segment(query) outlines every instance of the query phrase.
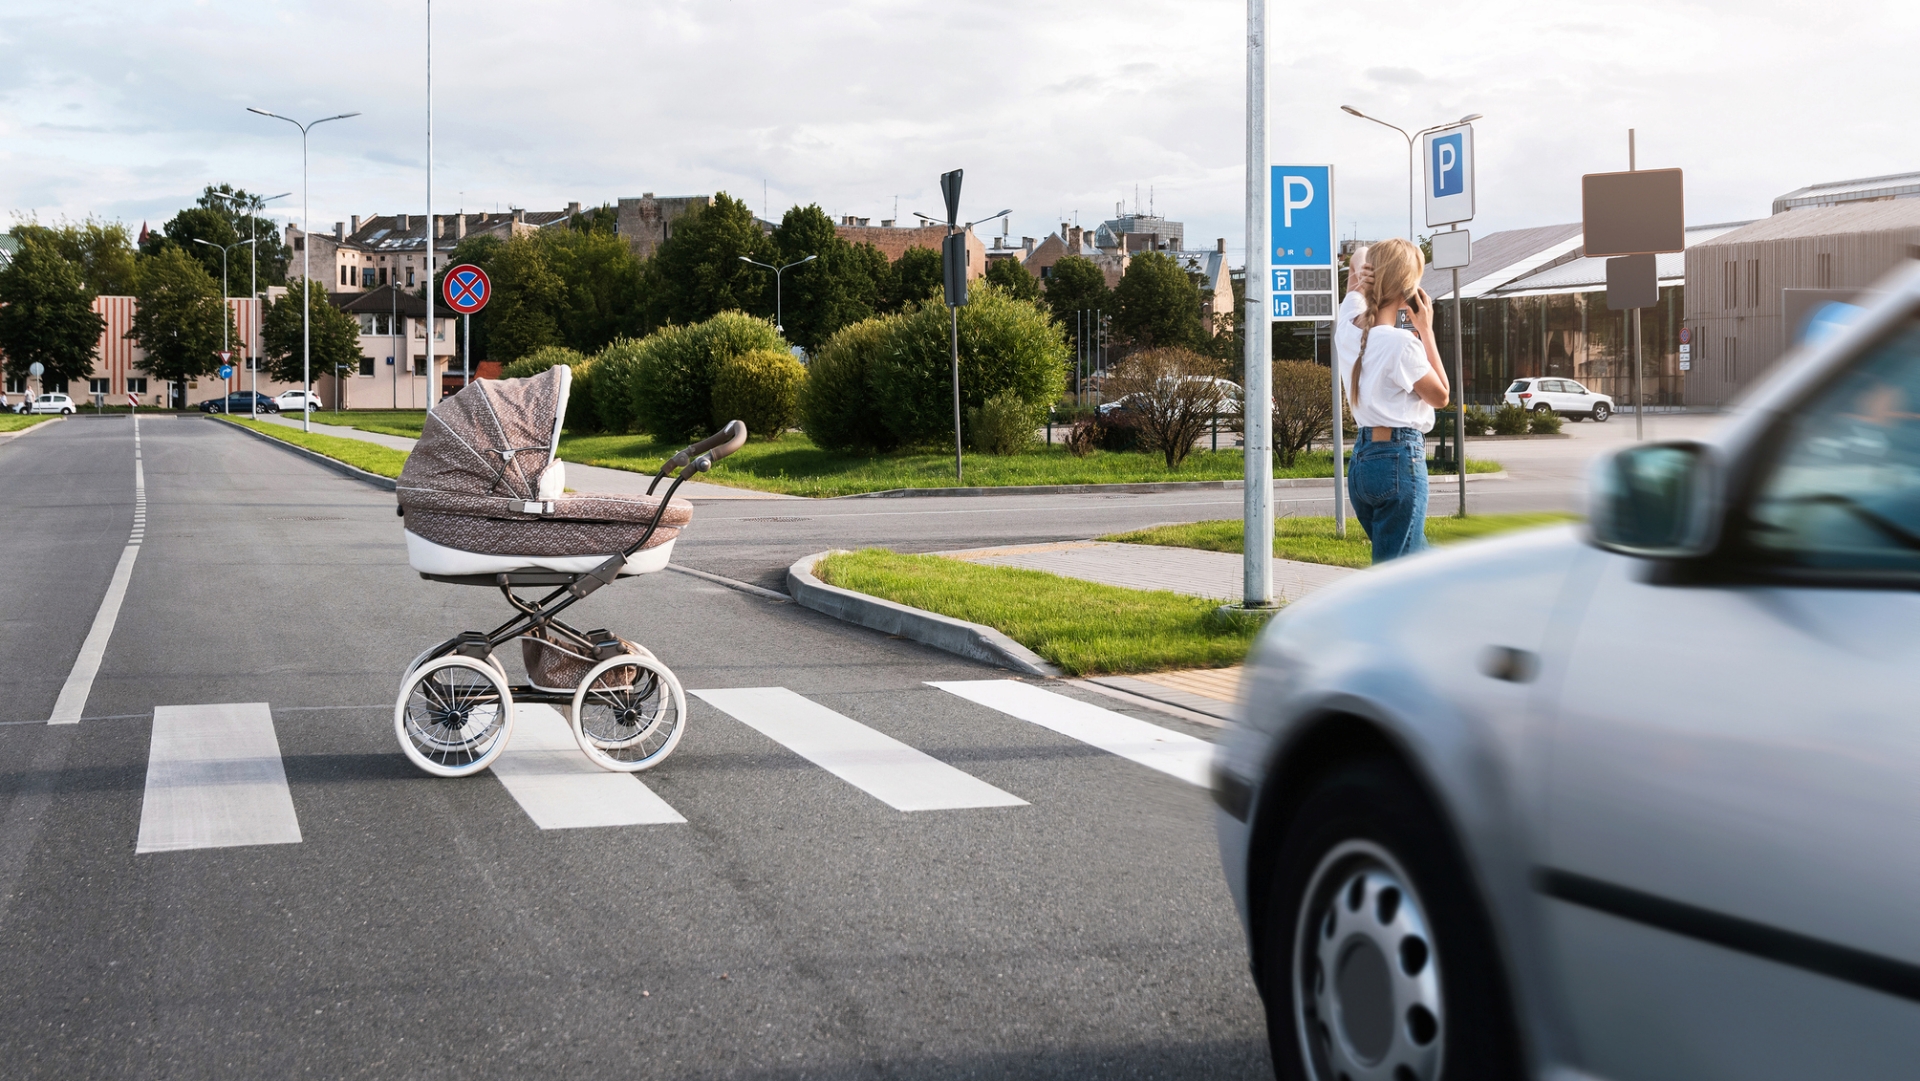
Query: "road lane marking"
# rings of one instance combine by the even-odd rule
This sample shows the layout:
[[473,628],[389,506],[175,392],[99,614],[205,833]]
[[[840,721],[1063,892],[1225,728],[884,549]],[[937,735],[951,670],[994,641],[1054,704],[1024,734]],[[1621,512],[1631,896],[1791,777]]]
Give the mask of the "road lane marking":
[[136,853],[255,845],[297,843],[302,840],[269,707],[265,702],[156,707]]
[[784,687],[698,690],[691,693],[818,766],[900,811],[917,811],[1012,806],[1025,806],[1026,802],[880,732],[818,704]]
[[605,771],[582,753],[569,723],[555,707],[542,704],[516,705],[512,741],[490,768],[540,830],[636,825],[685,823],[686,819],[632,774]]
[[1213,747],[1209,742],[1018,681],[1004,680],[928,682],[932,686],[967,700],[1032,723],[1199,786],[1206,786]]
[[140,438],[137,416],[134,423],[136,492],[134,524],[99,609],[59,695],[48,724],[78,724],[102,661],[127,590],[136,557],[144,540],[146,505],[143,465],[138,456]]

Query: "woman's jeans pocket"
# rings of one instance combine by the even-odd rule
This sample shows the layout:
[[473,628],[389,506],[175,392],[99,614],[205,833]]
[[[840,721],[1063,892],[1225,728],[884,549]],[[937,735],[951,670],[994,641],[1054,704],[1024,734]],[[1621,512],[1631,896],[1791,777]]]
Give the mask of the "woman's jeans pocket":
[[1349,491],[1355,504],[1376,508],[1387,507],[1399,502],[1402,476],[1405,470],[1400,446],[1392,443],[1368,444],[1363,446],[1354,456],[1350,466]]

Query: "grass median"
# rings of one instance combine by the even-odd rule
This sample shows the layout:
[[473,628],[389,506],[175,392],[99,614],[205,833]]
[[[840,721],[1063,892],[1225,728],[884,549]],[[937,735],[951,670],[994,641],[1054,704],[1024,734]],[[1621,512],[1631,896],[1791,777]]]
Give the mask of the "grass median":
[[[1283,517],[1275,521],[1274,555],[1279,558],[1362,569],[1372,564],[1371,546],[1356,520],[1349,520],[1346,538],[1335,537],[1333,517]],[[1101,537],[1101,541],[1180,547],[1235,553],[1243,552],[1243,522],[1234,519],[1175,524]],[[1429,517],[1424,525],[1429,544],[1442,545],[1524,529],[1556,525],[1578,520],[1576,515],[1546,512],[1477,515],[1463,519],[1454,517]]]
[[36,415],[24,414],[0,413],[0,433],[12,432],[26,429],[40,423],[52,420],[55,416],[48,414]]
[[314,451],[330,458],[383,477],[398,478],[407,456],[406,452],[357,439],[308,432],[278,424],[260,422],[238,417],[222,417],[225,421],[290,444]]
[[[372,433],[417,439],[421,436],[426,414],[424,410],[358,410],[335,413],[317,410],[311,414],[312,423],[333,426],[348,427]],[[296,418],[299,414],[295,412],[288,415]]]
[[1034,570],[985,566],[940,556],[899,554],[879,548],[831,555],[816,565],[815,574],[832,585],[995,628],[1073,675],[1133,673],[1169,669],[1228,666],[1244,660],[1256,630],[1229,624],[1212,617],[1217,602],[1166,591],[1141,591],[1072,579]]

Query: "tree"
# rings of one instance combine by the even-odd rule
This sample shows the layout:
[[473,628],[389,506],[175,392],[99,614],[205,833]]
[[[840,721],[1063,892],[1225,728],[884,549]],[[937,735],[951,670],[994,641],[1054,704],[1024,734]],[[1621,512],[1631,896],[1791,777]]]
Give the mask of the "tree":
[[[220,213],[231,227],[236,240],[257,239],[257,268],[260,286],[283,285],[291,254],[277,223],[269,218],[257,216],[254,204],[259,195],[224,183],[206,186],[196,205]],[[230,270],[235,285],[245,280],[241,275],[246,265],[244,249],[235,248]]]
[[1272,404],[1271,437],[1275,453],[1282,468],[1292,468],[1298,454],[1317,439],[1329,437],[1332,414],[1331,374],[1329,369],[1307,361],[1285,360],[1273,363],[1271,380]]
[[533,236],[520,236],[506,242],[493,255],[488,272],[495,292],[487,307],[488,359],[509,363],[544,347],[563,344],[561,321],[566,299],[566,284],[551,266],[544,244]]
[[[963,408],[976,408],[1007,390],[1027,405],[1034,428],[1061,396],[1069,357],[1058,329],[1044,308],[1033,302],[1010,299],[995,286],[982,283],[969,290],[969,303],[959,308],[960,396]],[[901,444],[941,444],[952,438],[953,415],[949,311],[944,305],[930,302],[888,319],[888,342],[868,363],[866,380],[873,408]]]
[[[560,286],[554,313],[562,343],[583,354],[594,354],[617,338],[642,331],[644,269],[629,243],[609,229],[601,228],[602,216],[589,228],[545,229],[533,237]],[[584,221],[585,214],[574,218],[576,223]]]
[[126,227],[118,223],[108,223],[89,218],[80,223],[64,222],[58,226],[45,226],[32,221],[16,225],[11,232],[22,245],[36,243],[48,247],[78,267],[87,289],[94,295],[134,295],[138,272],[135,249]]
[[1113,294],[1117,310],[1115,325],[1117,331],[1135,344],[1151,348],[1194,345],[1201,334],[1199,293],[1191,277],[1173,258],[1158,252],[1144,252],[1134,255]]
[[[306,284],[305,301],[309,306],[305,313],[310,323],[310,366],[304,368],[314,380],[336,373],[341,364],[357,371],[362,357],[357,320],[331,303],[324,283],[317,280]],[[262,321],[262,344],[268,372],[273,378],[285,382],[302,383],[305,344],[303,340],[303,283],[297,280],[288,286],[288,292],[266,309]],[[399,357],[396,362],[406,364],[406,357]]]
[[[476,265],[493,277],[492,258],[507,242],[493,234],[482,234],[468,237],[459,242],[440,268],[433,283],[436,298],[444,296],[443,284],[446,273],[457,265],[468,264]],[[456,323],[457,336],[466,334],[470,325],[472,341],[457,340],[456,345],[465,353],[470,353],[476,360],[493,359],[490,349],[489,335],[490,317],[495,307],[491,304],[470,320],[463,319]]]
[[853,245],[840,237],[831,219],[816,205],[790,208],[772,234],[774,256],[767,261],[778,267],[813,256],[815,260],[786,270],[780,297],[769,287],[763,295],[763,313],[770,316],[776,315],[775,300],[781,300],[779,316],[784,321],[785,338],[813,352],[839,329],[875,315],[885,309],[892,270],[881,253],[870,244]]
[[184,381],[216,371],[223,335],[228,342],[239,340],[231,313],[220,297],[219,285],[198,262],[174,246],[164,247],[142,262],[136,294],[137,305],[128,337],[136,341],[147,354],[139,366],[152,377],[175,382],[184,393]]
[[32,363],[43,364],[42,386],[81,381],[91,374],[99,341],[106,321],[91,309],[94,295],[84,281],[80,266],[49,245],[33,239],[23,244],[4,270],[0,270],[0,352],[4,352],[7,375],[25,378]]
[[[214,246],[228,247],[257,237],[259,284],[263,286],[284,284],[290,253],[274,220],[262,217],[255,220],[250,207],[255,195],[227,184],[207,186],[193,207],[183,209],[148,236],[139,253],[150,256],[172,246],[199,263],[218,281],[221,270],[221,254]],[[232,246],[228,258],[228,289],[235,295],[244,295],[249,280],[246,247]]]
[[1142,441],[1162,454],[1169,470],[1177,470],[1220,407],[1225,394],[1214,377],[1218,371],[1212,361],[1184,347],[1161,347],[1137,351],[1124,359],[1108,377],[1107,388],[1116,400],[1124,401],[1125,418],[1139,431]]
[[888,311],[903,312],[916,305],[932,301],[943,296],[942,258],[940,252],[928,248],[910,247],[892,264],[892,285],[888,307]]
[[646,327],[698,323],[729,310],[756,312],[771,308],[762,302],[764,294],[771,296],[772,284],[764,271],[740,260],[745,255],[769,263],[775,251],[745,203],[719,192],[713,204],[675,221],[673,231],[648,262],[645,286]]
[[[1112,293],[1107,287],[1104,271],[1090,259],[1080,256],[1068,256],[1059,260],[1050,268],[1051,272],[1046,281],[1046,302],[1070,343],[1077,347],[1082,321],[1078,313],[1105,312],[1111,316],[1116,310]],[[1093,327],[1090,314],[1084,325],[1089,328]]]
[[1041,293],[1039,282],[1020,261],[1011,256],[989,262],[984,279],[997,286],[1013,299],[1032,301],[1040,299]]

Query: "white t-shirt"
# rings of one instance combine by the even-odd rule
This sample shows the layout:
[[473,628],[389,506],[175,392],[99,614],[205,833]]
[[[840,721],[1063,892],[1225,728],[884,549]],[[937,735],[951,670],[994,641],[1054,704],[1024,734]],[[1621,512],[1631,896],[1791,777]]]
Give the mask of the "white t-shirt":
[[[1432,430],[1435,422],[1435,409],[1413,393],[1414,384],[1431,372],[1424,345],[1414,333],[1389,326],[1375,327],[1365,337],[1365,355],[1361,365],[1358,400],[1349,400],[1356,425],[1363,427],[1411,427],[1424,433]],[[1353,366],[1361,351],[1363,328],[1355,323],[1366,314],[1365,300],[1358,293],[1349,292],[1342,302],[1334,325],[1333,340],[1335,356],[1340,368],[1342,389],[1351,395]]]

